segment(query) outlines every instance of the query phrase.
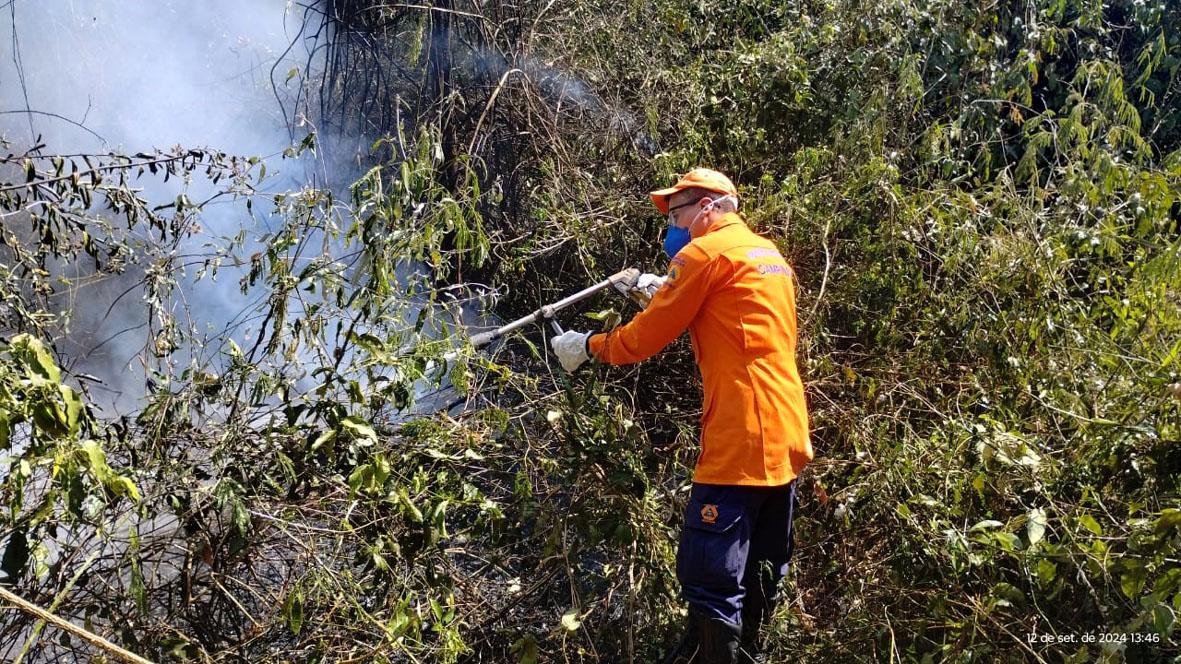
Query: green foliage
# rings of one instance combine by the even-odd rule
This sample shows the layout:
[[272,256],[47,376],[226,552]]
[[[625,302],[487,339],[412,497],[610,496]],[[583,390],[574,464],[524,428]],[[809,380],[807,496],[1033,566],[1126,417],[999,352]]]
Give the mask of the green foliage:
[[[227,334],[210,360],[179,362],[194,336],[180,322],[174,250],[203,212],[187,195],[154,208],[131,187],[138,176],[190,178],[199,169],[252,210],[262,163],[209,151],[75,158],[31,152],[6,159],[0,213],[25,225],[5,227],[0,276],[0,447],[8,452],[2,569],[47,597],[64,590],[78,551],[116,550],[77,583],[88,592],[73,615],[161,659],[281,661],[654,661],[682,623],[673,565],[680,514],[694,459],[700,388],[683,342],[642,366],[561,373],[545,352],[545,331],[530,329],[481,355],[461,343],[474,307],[511,319],[629,264],[660,271],[659,218],[642,193],[697,163],[734,174],[750,224],[780,244],[799,278],[800,348],[818,457],[801,478],[796,557],[770,637],[772,661],[1162,661],[1176,655],[1181,537],[1181,405],[1175,397],[1181,359],[1181,15],[1172,3],[1064,0],[993,6],[951,2],[572,2],[428,11],[379,3],[344,3],[333,20],[366,34],[332,60],[398,72],[375,83],[363,70],[288,75],[325,88],[323,113],[386,132],[346,196],[311,188],[277,195],[266,235],[209,239],[198,279],[231,271],[257,303],[250,335]],[[85,257],[104,275],[142,269],[150,395],[135,417],[100,422],[52,351],[69,318],[51,305],[60,263]],[[620,304],[607,295],[586,305],[603,326],[618,321]],[[455,390],[438,412],[422,412],[448,379]],[[289,155],[332,149],[310,134]],[[1028,637],[1093,634],[1095,642]]]
[[10,528],[1,567],[13,583],[24,576],[29,562],[37,562],[39,576],[46,572],[44,562],[49,553],[48,544],[57,528],[96,523],[105,505],[118,503],[122,497],[137,503],[142,497],[133,479],[110,468],[102,444],[92,436],[99,436],[100,429],[76,389],[63,384],[61,371],[43,343],[28,334],[18,334],[0,346],[0,444],[12,459],[0,487],[6,510],[4,521]]
[[[810,94],[808,113],[829,125],[820,137],[799,131],[744,135],[732,169],[755,168],[777,148],[787,148],[791,161],[746,187],[753,221],[783,241],[803,282],[801,311],[820,460],[809,477],[822,501],[804,509],[803,541],[823,541],[822,554],[841,558],[842,568],[798,559],[797,588],[813,605],[845,606],[838,633],[829,637],[821,626],[834,608],[795,618],[813,632],[813,657],[856,658],[857,642],[914,660],[1010,661],[1052,656],[1076,662],[1101,654],[1133,661],[1165,652],[1173,633],[1173,589],[1169,560],[1179,542],[1164,525],[1176,503],[1178,407],[1165,388],[1178,377],[1171,355],[1181,328],[1175,284],[1181,283],[1176,209],[1181,181],[1173,163],[1178,137],[1171,124],[1144,125],[1144,117],[1170,114],[1150,94],[1128,95],[1127,89],[1159,76],[1155,89],[1165,91],[1177,72],[1147,68],[1152,53],[1181,48],[1174,11],[1111,3],[1104,15],[1128,17],[1130,25],[1106,18],[1087,24],[1082,8],[1063,2],[1016,15],[953,5],[917,8],[891,2],[848,24],[846,6],[830,6],[817,18],[829,31],[787,26],[783,54],[814,53],[800,79],[832,95]],[[1024,644],[1026,634],[1134,633],[1139,641],[1120,644]],[[737,108],[705,104],[698,124]],[[720,57],[736,73],[759,59]],[[855,531],[856,540],[826,534]],[[756,53],[776,41],[761,37]]]

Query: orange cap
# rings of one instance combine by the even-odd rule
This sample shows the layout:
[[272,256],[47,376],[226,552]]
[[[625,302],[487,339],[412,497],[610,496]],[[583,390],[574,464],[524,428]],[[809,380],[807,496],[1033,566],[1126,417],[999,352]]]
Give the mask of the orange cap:
[[721,173],[717,171],[705,168],[697,168],[688,172],[672,187],[650,192],[650,196],[657,209],[663,214],[668,214],[669,198],[676,192],[696,187],[724,194],[737,196],[737,191],[731,180]]

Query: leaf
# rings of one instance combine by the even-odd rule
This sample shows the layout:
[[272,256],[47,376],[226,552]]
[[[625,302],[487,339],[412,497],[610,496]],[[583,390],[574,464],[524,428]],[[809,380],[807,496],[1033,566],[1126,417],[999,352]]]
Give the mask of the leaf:
[[1001,548],[1007,551],[1014,551],[1020,549],[1020,541],[1018,537],[1010,532],[996,532],[991,535]]
[[1039,584],[1043,587],[1049,586],[1053,581],[1056,576],[1056,565],[1048,559],[1042,558],[1037,562],[1036,569],[1036,573]]
[[1029,512],[1027,526],[1027,537],[1031,546],[1036,544],[1042,540],[1044,536],[1047,524],[1047,519],[1045,511],[1039,507]]
[[93,440],[87,440],[80,445],[80,449],[83,453],[87,461],[89,470],[99,482],[106,484],[111,473],[110,469],[106,461],[104,452],[97,441]]
[[549,410],[546,415],[546,419],[550,424],[554,424],[560,420],[563,415],[562,411],[558,410]]
[[131,570],[130,593],[134,599],[137,610],[141,617],[147,617],[148,611],[147,594],[141,567],[135,559],[132,559]]
[[431,514],[432,530],[440,536],[444,538],[448,537],[445,520],[448,501],[447,499],[443,499],[432,509]]
[[1152,622],[1154,631],[1163,637],[1167,637],[1176,620],[1176,616],[1173,611],[1167,604],[1161,603],[1157,603],[1154,607],[1152,612],[1153,620]]
[[518,664],[538,664],[539,660],[539,650],[537,640],[531,635],[526,635],[512,644],[511,649],[518,657]]
[[1160,535],[1177,526],[1181,526],[1181,509],[1171,508],[1167,508],[1162,511],[1154,523],[1154,533]]
[[1041,457],[1031,448],[1023,443],[1018,448],[1019,455],[1016,461],[1018,465],[1034,468],[1038,467],[1041,463]]
[[1080,524],[1095,535],[1102,535],[1102,529],[1096,520],[1091,515],[1082,515],[1078,520]]
[[65,436],[67,431],[64,425],[65,415],[58,404],[49,402],[42,402],[34,405],[32,411],[33,421],[38,428],[48,435],[55,438]]
[[326,453],[330,453],[332,448],[332,444],[335,440],[337,436],[336,430],[328,430],[321,433],[312,444],[310,449],[314,452],[319,450],[322,448],[327,447]]
[[348,432],[353,439],[359,443],[365,445],[373,445],[377,443],[377,434],[371,425],[362,418],[358,416],[350,416],[341,420],[340,424],[343,430]]
[[285,603],[284,610],[287,625],[294,635],[298,636],[304,623],[304,602],[301,591],[297,589],[289,594]]
[[973,479],[971,485],[974,488],[978,494],[982,494],[983,490],[985,486],[985,478],[983,473],[978,473]]
[[39,379],[55,383],[60,383],[60,372],[52,357],[41,342],[28,334],[18,334],[9,342],[14,356],[22,365],[30,379]]
[[992,590],[992,594],[996,601],[997,605],[1004,606],[1011,606],[1023,604],[1026,596],[1015,586],[1006,582],[1000,582],[995,585]]
[[400,487],[397,493],[397,496],[405,511],[413,523],[423,523],[423,514],[411,500],[405,487]]
[[969,532],[975,532],[983,530],[1001,527],[1005,524],[996,520],[983,520],[973,525],[969,530]]
[[241,499],[236,498],[233,502],[231,511],[233,523],[240,533],[244,535],[248,532],[250,521],[249,512],[245,504]]
[[1123,564],[1124,568],[1124,572],[1120,575],[1120,587],[1124,594],[1130,599],[1135,599],[1144,587],[1147,576],[1147,571],[1142,562],[1134,559],[1125,559]]
[[347,482],[351,492],[350,495],[355,495],[360,492],[362,486],[366,483],[366,479],[373,473],[367,464],[356,468],[348,477]]
[[31,560],[33,561],[34,573],[38,579],[44,579],[49,573],[50,569],[49,564],[50,552],[47,546],[43,543],[39,543],[31,550]]
[[610,330],[618,326],[622,321],[622,316],[614,307],[596,312],[588,312],[584,314],[585,317],[601,322],[601,330]]
[[116,495],[127,496],[133,501],[137,503],[141,501],[141,496],[135,483],[130,479],[124,476],[117,476],[107,485]]
[[562,615],[561,622],[561,626],[568,631],[571,632],[577,631],[581,626],[581,622],[578,618],[578,613],[576,609],[571,609]]
[[80,418],[83,408],[83,404],[81,398],[76,391],[65,385],[59,385],[59,391],[65,403],[66,407],[64,414],[64,424],[70,436],[78,433],[81,422]]
[[939,506],[939,502],[929,495],[920,493],[916,495],[912,498],[913,501],[925,507],[929,507],[930,508]]

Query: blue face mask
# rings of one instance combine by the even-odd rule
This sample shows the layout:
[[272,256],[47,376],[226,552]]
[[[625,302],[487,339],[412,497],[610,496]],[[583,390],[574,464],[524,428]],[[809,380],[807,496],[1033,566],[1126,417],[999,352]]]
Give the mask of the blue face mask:
[[677,253],[689,243],[691,238],[688,228],[680,228],[673,226],[669,226],[663,244],[664,252],[672,259]]
[[735,211],[737,207],[737,199],[733,194],[709,201],[695,216],[688,227],[680,228],[673,225],[676,220],[672,212],[669,212],[669,227],[663,245],[667,255],[672,258],[691,241],[690,229],[702,215],[719,206],[725,211]]

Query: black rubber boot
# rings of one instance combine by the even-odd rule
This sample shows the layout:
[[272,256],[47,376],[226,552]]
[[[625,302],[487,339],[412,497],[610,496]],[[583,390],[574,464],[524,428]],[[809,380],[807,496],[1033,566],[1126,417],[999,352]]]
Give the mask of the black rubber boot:
[[688,626],[685,634],[677,645],[663,660],[661,664],[737,664],[739,651],[740,629],[736,626],[719,619],[713,618],[691,607],[689,611]]
[[762,653],[764,641],[761,633],[761,629],[766,618],[774,613],[776,603],[775,599],[765,597],[759,598],[747,598],[751,600],[744,604],[741,617],[742,621],[741,640],[737,663],[742,664],[764,664],[766,660]]
[[686,626],[684,634],[674,648],[661,660],[662,664],[691,664],[694,660],[700,644],[698,637],[691,620]]
[[700,644],[700,648],[695,659],[691,660],[693,664],[737,664],[740,635],[739,627],[719,619],[713,618],[690,608],[690,620],[694,625]]
[[767,660],[763,653],[760,645],[756,642],[752,642],[744,641],[739,648],[737,658],[737,664],[766,664]]

